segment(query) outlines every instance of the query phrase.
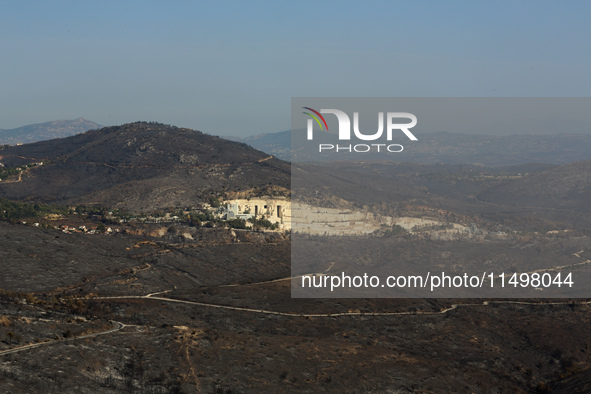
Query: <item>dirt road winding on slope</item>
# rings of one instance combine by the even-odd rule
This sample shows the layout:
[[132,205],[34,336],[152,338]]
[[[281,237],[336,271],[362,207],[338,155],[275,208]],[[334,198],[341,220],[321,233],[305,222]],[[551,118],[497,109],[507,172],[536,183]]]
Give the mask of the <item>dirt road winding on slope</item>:
[[104,331],[82,335],[73,337],[37,343],[22,346],[11,349],[0,351],[0,356],[19,352],[43,346],[52,345],[57,343],[61,343],[78,340],[79,339],[90,338],[108,334],[116,332],[121,330],[127,326],[120,322],[112,321],[114,327]]

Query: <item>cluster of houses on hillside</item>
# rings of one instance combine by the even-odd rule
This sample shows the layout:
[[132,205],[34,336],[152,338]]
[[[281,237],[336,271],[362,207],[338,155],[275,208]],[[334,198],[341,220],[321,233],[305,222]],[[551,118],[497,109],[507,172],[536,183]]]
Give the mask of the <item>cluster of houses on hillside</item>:
[[[114,229],[107,227],[104,231],[97,228],[88,228],[85,226],[71,227],[67,225],[63,224],[57,228],[64,233],[70,234],[72,233],[95,234],[111,234],[120,232],[118,228]],[[34,223],[37,224],[39,223]]]
[[[286,198],[271,198],[262,197],[258,198],[228,200],[216,207],[205,204],[198,209],[206,216],[202,222],[213,221],[215,226],[220,226],[219,220],[228,221],[240,219],[245,221],[245,227],[238,228],[250,228],[261,225],[268,229],[283,231],[291,231],[291,201]],[[162,213],[161,216],[153,215],[136,217],[126,216],[121,217],[113,215],[113,212],[109,211],[109,216],[104,215],[113,222],[117,220],[121,223],[137,222],[142,223],[156,223],[160,224],[182,222],[191,219],[192,211],[186,211],[174,213]],[[56,229],[64,233],[103,234],[110,235],[120,233],[121,229],[114,227],[108,227],[99,223],[95,228],[85,225],[74,225],[57,222],[53,224],[36,222],[28,224],[35,227]],[[65,219],[60,215],[49,215],[51,220]],[[75,207],[71,207],[73,214],[78,215]],[[268,221],[267,224],[260,224],[262,220]],[[27,224],[26,220],[21,224]]]
[[[110,227],[105,228],[104,230],[96,228],[88,228],[84,225],[76,227],[71,227],[67,225],[61,225],[57,228],[64,233],[73,233],[96,234],[112,234],[120,232],[118,228],[113,229]],[[35,223],[34,225],[39,226],[39,223]]]
[[[115,234],[120,232],[120,229],[117,228],[105,227],[100,225],[94,228],[88,227],[84,225],[78,226],[70,226],[66,224],[62,224],[55,227],[46,223],[33,222],[35,223],[29,224],[34,227],[41,228],[53,228],[59,230],[64,233],[69,234],[73,233],[94,234],[103,234],[110,235]],[[20,222],[24,225],[28,224],[27,221]]]

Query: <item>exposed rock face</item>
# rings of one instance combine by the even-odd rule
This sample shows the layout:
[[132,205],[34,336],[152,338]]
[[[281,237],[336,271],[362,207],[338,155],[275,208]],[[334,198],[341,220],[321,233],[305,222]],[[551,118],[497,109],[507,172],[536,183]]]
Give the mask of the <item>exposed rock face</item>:
[[370,212],[356,210],[319,207],[294,202],[292,206],[292,229],[297,232],[314,235],[345,236],[343,235],[365,235],[373,233],[377,230],[383,230],[396,225],[410,232],[424,228],[434,227],[447,225],[446,232],[459,232],[466,233],[469,229],[457,223],[444,223],[440,221],[424,218],[402,217],[394,217],[374,214]]

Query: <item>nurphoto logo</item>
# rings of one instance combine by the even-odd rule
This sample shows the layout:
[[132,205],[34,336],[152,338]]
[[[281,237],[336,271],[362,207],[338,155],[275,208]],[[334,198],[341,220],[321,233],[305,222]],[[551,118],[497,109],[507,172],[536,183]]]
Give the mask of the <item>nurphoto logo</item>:
[[[336,109],[320,109],[320,112],[309,107],[302,107],[310,112],[302,112],[310,117],[307,122],[307,140],[313,140],[314,136],[314,121],[320,128],[320,130],[328,132],[328,125],[325,118],[322,114],[332,114],[336,116],[338,123],[338,139],[341,141],[350,141],[352,138],[350,117],[343,111]],[[413,128],[417,123],[417,118],[414,114],[405,112],[387,112],[385,117],[386,119],[386,141],[392,141],[394,133],[394,131],[401,131],[412,141],[418,140],[415,136],[409,129]],[[403,151],[403,146],[399,144],[389,144],[381,143],[347,145],[337,144],[328,144],[324,143],[319,145],[319,152],[328,151],[339,152],[343,151],[361,153],[368,152],[374,150],[378,152],[385,151],[394,153]],[[384,133],[384,112],[378,112],[378,129],[375,133],[366,134],[361,132],[359,126],[359,112],[353,112],[353,133],[355,138],[362,141],[375,141],[381,139]],[[406,119],[411,121],[404,123],[398,123],[402,119]]]

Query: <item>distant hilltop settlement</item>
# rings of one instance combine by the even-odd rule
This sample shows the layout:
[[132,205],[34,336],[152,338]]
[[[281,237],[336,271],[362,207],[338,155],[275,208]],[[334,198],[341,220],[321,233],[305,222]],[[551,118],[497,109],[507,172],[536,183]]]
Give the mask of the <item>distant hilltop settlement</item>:
[[223,202],[218,210],[220,218],[227,221],[236,220],[243,220],[247,223],[247,227],[253,227],[256,221],[266,221],[270,222],[274,229],[287,231],[291,230],[291,201],[287,199],[267,198],[263,197],[259,198],[227,200]]

